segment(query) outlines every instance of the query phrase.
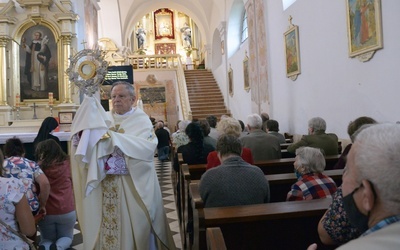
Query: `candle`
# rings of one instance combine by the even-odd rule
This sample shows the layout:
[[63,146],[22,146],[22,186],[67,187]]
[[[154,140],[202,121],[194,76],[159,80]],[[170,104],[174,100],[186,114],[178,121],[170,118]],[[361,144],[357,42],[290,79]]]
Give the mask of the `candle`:
[[49,105],[53,105],[53,93],[51,92],[48,93],[49,101]]
[[20,107],[20,95],[18,92],[16,95],[15,105],[16,107]]

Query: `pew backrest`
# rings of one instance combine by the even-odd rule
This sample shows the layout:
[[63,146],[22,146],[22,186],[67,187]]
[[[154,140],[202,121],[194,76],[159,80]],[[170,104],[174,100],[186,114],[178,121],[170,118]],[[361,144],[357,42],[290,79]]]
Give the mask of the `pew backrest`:
[[192,205],[196,208],[193,212],[194,234],[192,245],[192,249],[206,249],[206,229],[212,227],[220,227],[224,237],[227,249],[306,249],[308,245],[314,242],[319,242],[318,234],[316,229],[319,221],[331,202],[331,199],[324,199],[305,201],[280,202],[263,204],[240,206],[207,208],[199,207],[197,203],[200,198],[195,195],[199,195],[197,183],[190,183],[190,192],[192,196]]
[[207,236],[207,249],[210,250],[225,250],[227,249],[225,243],[221,229],[218,227],[213,227],[211,228],[207,228],[206,232]]

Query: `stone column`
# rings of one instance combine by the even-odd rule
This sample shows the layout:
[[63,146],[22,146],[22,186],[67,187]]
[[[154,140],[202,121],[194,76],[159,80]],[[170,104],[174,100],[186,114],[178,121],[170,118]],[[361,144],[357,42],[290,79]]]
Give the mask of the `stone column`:
[[6,47],[8,43],[9,39],[7,38],[2,37],[1,39],[0,37],[0,106],[7,106],[7,76]]
[[73,86],[70,86],[70,84],[68,76],[65,72],[69,66],[70,62],[69,59],[71,55],[71,44],[72,36],[70,35],[66,35],[62,36],[62,48],[63,52],[62,53],[63,57],[62,74],[62,80],[63,78],[62,84],[62,88],[63,98],[62,103],[72,103],[71,96],[71,91]]

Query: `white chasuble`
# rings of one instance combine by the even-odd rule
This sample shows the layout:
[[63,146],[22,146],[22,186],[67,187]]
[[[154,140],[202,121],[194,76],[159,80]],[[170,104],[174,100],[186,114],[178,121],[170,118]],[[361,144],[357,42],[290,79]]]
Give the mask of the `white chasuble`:
[[[83,238],[84,249],[151,249],[154,244],[160,249],[176,249],[164,210],[160,187],[154,166],[153,157],[157,142],[150,119],[140,108],[125,116],[114,115],[110,112],[105,112],[98,100],[93,97],[85,97],[74,119],[71,129],[71,135],[80,135],[76,146],[71,147],[71,161],[75,196],[78,218],[81,227]],[[122,150],[128,172],[128,175],[106,174],[106,162],[116,149]]]

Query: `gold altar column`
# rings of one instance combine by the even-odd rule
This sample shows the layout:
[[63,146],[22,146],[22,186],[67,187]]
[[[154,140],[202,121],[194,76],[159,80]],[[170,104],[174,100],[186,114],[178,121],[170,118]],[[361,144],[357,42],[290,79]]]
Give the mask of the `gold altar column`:
[[72,103],[71,96],[72,86],[70,86],[68,75],[65,73],[68,68],[70,63],[69,59],[71,55],[71,45],[72,35],[66,35],[62,36],[62,56],[63,66],[61,71],[62,77],[59,78],[63,80],[62,91],[64,94],[64,98],[62,102],[63,103]]
[[1,39],[0,37],[0,106],[7,106],[7,101],[6,103],[7,97],[7,70],[6,51],[6,47],[8,43],[9,39],[7,38],[2,37]]

